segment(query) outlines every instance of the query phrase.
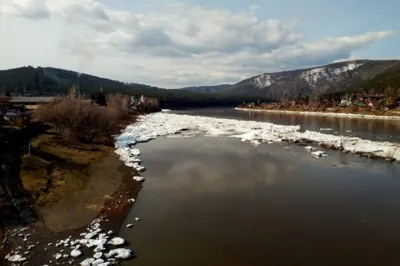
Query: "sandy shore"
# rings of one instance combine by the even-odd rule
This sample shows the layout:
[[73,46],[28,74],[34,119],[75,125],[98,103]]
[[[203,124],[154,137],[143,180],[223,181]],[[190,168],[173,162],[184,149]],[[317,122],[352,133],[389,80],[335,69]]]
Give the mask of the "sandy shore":
[[323,112],[301,111],[280,110],[266,109],[241,108],[237,107],[234,109],[237,110],[251,112],[266,112],[275,113],[292,114],[301,115],[316,116],[337,117],[351,118],[364,119],[373,119],[394,120],[400,120],[400,116],[393,116],[383,114],[383,115],[358,114],[348,113],[341,113]]

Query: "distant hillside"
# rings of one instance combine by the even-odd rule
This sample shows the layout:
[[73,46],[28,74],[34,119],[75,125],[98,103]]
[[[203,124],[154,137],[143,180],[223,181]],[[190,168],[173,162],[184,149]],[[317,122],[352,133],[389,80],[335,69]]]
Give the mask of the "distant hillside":
[[[82,73],[79,76],[79,83],[81,91],[84,95],[89,96],[98,92],[101,86],[106,93],[112,93],[117,92],[137,96],[144,95],[148,97],[155,97],[159,99],[162,106],[166,107],[193,106],[235,105],[244,100],[255,100],[259,97],[236,96],[228,94],[223,95],[189,91],[189,90],[180,90],[163,89],[147,85],[134,83],[126,83]],[[18,95],[64,95],[70,87],[78,84],[78,73],[73,71],[49,67],[38,67],[36,68],[28,66],[14,69],[4,70],[0,70],[0,93],[8,93]]]
[[387,69],[379,74],[370,79],[363,81],[352,87],[347,90],[348,91],[360,92],[365,91],[372,91],[378,93],[384,92],[389,89],[394,89],[400,96],[400,64],[396,64],[396,65],[392,67]]
[[385,78],[386,82],[394,82],[390,77],[394,74],[385,75],[386,71],[392,70],[396,74],[400,66],[400,61],[396,60],[354,60],[356,61],[341,62],[313,68],[262,74],[242,81],[238,83],[219,90],[219,94],[242,96],[242,95],[268,98],[278,100],[285,98],[291,99],[306,95],[311,96],[315,96],[342,91],[351,88],[357,88],[369,83],[362,83],[376,78],[372,86],[383,86],[380,81]]
[[232,85],[229,84],[223,84],[219,85],[203,86],[185,87],[180,89],[194,92],[218,92],[223,90],[226,89]]
[[[6,92],[18,94],[27,93],[34,95],[47,95],[64,94],[72,86],[78,84],[78,73],[73,71],[48,67],[38,67],[36,68],[28,66],[19,68],[0,71],[0,93],[4,93]],[[130,84],[86,74],[79,74],[79,84],[82,91],[88,94],[99,91],[100,87],[103,87],[105,91],[118,91],[122,92],[127,91],[140,93],[141,91],[153,92],[158,90],[158,88],[142,84],[138,84],[132,83]]]

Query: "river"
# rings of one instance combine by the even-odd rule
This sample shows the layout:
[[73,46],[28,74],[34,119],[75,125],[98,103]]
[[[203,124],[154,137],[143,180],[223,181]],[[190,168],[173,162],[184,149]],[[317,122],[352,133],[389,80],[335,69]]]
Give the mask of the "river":
[[[282,144],[261,144],[258,148],[235,139],[221,137],[167,138],[154,140],[137,146],[142,152],[141,158],[148,170],[144,173],[146,181],[125,223],[134,223],[134,228],[123,227],[120,233],[132,246],[138,258],[124,264],[137,266],[158,265],[189,265],[193,266],[208,265],[278,265],[365,265],[400,265],[400,164],[378,160],[373,160],[335,151],[330,151],[328,157],[317,159],[304,155],[304,147],[291,144],[287,150]],[[249,113],[222,109],[214,110],[178,111],[180,112],[230,118],[261,120],[290,125],[292,120],[308,129],[331,128],[338,131],[337,122],[330,122],[332,118],[324,120],[319,117],[295,118],[282,118],[269,114],[247,117]],[[396,132],[390,128],[398,126],[395,121],[367,121],[355,123],[353,119],[344,120],[345,129],[357,135],[368,136],[367,127],[356,127],[358,123],[372,124],[373,129],[377,123],[394,123],[375,135],[384,139]],[[141,217],[137,223],[134,217]]]

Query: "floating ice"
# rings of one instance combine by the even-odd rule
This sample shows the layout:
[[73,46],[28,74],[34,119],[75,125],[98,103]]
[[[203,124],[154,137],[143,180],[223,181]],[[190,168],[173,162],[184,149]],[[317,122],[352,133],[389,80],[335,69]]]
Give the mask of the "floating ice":
[[213,136],[222,136],[238,138],[243,141],[250,142],[254,145],[264,142],[270,143],[285,140],[295,141],[304,139],[324,144],[351,152],[365,154],[372,154],[380,157],[400,160],[400,144],[388,142],[373,141],[347,136],[341,136],[312,131],[300,132],[300,126],[294,126],[278,125],[266,122],[250,121],[197,116],[183,115],[164,112],[160,112],[138,117],[138,122],[127,127],[116,139],[116,153],[120,155],[120,159],[128,165],[129,159],[140,151],[127,146],[130,143],[143,136],[151,138],[173,135],[178,136],[204,135]]
[[310,151],[315,150],[316,150],[316,148],[311,146],[306,146],[305,149],[310,152]]
[[136,181],[140,182],[145,180],[144,177],[140,176],[135,176],[132,178]]
[[135,220],[138,221],[141,219],[138,217],[136,217]]
[[100,258],[96,259],[95,261],[93,261],[91,265],[93,266],[97,266],[102,264],[103,262],[104,264],[104,260]]
[[118,259],[127,259],[131,257],[132,253],[132,251],[128,249],[122,248],[117,248],[119,249],[115,249],[111,250],[105,255],[107,258],[114,257]]
[[118,237],[114,237],[116,238],[111,239],[109,243],[112,245],[116,245],[115,246],[124,244],[124,242],[125,242],[123,238]]
[[18,254],[17,254],[10,256],[6,256],[6,259],[11,262],[23,262],[27,260],[27,259]]
[[103,253],[102,252],[98,252],[94,254],[93,257],[93,258],[98,259],[102,257],[103,255]]
[[133,225],[131,224],[127,224],[126,227],[129,228],[133,227]]
[[82,252],[76,249],[75,249],[71,251],[70,255],[73,257],[77,257],[83,254],[82,253]]
[[139,156],[140,154],[140,150],[138,149],[134,149],[130,150],[130,155],[135,156]]
[[328,155],[323,151],[314,151],[316,152],[311,152],[311,156],[318,158],[321,157],[325,157]]
[[82,266],[89,266],[96,260],[92,258],[88,258],[84,260],[79,264]]

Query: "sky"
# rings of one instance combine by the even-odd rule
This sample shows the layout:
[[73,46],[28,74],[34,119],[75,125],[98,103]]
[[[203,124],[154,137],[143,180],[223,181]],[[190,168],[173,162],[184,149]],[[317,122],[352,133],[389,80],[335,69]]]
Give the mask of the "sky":
[[359,59],[400,59],[400,15],[400,0],[375,1],[347,0],[300,0],[259,1],[227,0],[188,0],[184,1],[162,0],[0,0],[0,70],[26,66],[51,66],[123,81],[147,84],[164,88],[235,83],[243,79],[263,73],[312,67],[339,61]]

